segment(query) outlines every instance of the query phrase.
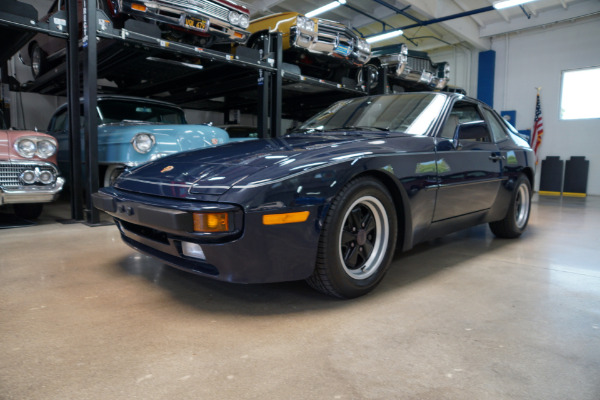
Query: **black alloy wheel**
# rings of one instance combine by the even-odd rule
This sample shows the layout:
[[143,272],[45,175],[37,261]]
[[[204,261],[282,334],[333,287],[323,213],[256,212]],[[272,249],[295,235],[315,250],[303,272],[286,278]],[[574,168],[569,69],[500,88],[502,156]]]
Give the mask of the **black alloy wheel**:
[[383,184],[371,178],[359,178],[348,183],[336,197],[331,205],[322,230],[315,271],[307,281],[314,288],[327,294],[342,298],[353,298],[366,294],[378,285],[388,268],[394,253],[397,237],[397,219],[395,206],[391,196]]

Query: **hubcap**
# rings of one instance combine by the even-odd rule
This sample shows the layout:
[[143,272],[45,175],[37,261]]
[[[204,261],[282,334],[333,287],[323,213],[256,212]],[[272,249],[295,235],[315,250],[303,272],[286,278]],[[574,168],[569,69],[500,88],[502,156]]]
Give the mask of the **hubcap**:
[[365,279],[373,275],[379,268],[384,258],[389,238],[389,226],[385,209],[382,203],[373,196],[365,196],[355,201],[348,210],[345,216],[340,236],[339,255],[345,272],[354,279]]
[[521,184],[517,190],[517,194],[515,200],[515,221],[516,225],[520,230],[524,227],[527,221],[530,207],[530,201],[529,190],[525,184]]

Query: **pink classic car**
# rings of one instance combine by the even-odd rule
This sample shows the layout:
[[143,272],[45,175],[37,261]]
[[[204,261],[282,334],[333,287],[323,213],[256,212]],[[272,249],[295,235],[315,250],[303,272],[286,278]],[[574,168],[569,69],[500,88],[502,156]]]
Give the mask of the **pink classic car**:
[[54,201],[58,196],[64,185],[64,179],[59,176],[59,171],[56,165],[56,141],[52,136],[39,132],[10,130],[6,127],[0,111],[0,207],[11,203],[16,214],[22,218],[31,219],[37,218],[42,213],[43,203]]

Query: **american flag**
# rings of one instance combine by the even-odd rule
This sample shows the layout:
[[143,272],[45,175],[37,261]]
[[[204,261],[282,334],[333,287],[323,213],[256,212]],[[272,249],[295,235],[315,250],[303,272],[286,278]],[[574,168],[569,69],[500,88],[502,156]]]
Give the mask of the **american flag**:
[[536,108],[534,121],[534,125],[531,138],[531,145],[536,155],[536,162],[537,164],[538,150],[542,141],[542,137],[544,132],[543,129],[543,124],[541,106],[539,89],[538,91],[536,101]]

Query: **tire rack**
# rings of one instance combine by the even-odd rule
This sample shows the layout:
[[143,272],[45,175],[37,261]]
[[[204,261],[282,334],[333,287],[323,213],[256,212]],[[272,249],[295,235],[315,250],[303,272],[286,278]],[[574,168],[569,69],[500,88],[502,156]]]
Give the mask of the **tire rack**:
[[[75,165],[82,165],[80,131],[73,131],[71,136],[71,216],[74,221],[95,225],[99,223],[99,212],[91,204],[91,194],[98,190],[97,124],[96,113],[90,113],[97,105],[98,78],[117,77],[124,82],[133,77],[134,83],[118,88],[98,87],[101,91],[168,100],[187,108],[218,111],[237,108],[257,115],[258,131],[261,137],[281,137],[281,120],[283,113],[303,119],[336,100],[367,94],[366,85],[357,86],[356,82],[349,80],[338,83],[303,75],[289,69],[282,61],[282,35],[278,33],[269,35],[261,52],[241,46],[232,54],[161,39],[156,25],[128,19],[122,29],[116,29],[103,11],[85,7],[96,0],[84,0],[84,29],[83,52],[79,51],[78,42],[67,39],[77,35],[76,0],[67,0],[67,10],[55,16],[67,21],[71,35],[63,31],[64,26],[34,21],[31,17],[10,13],[0,3],[0,35],[9,34],[18,36],[18,40],[11,40],[14,45],[0,53],[2,65],[37,33],[43,33],[69,40],[67,62],[53,68],[33,82],[21,86],[18,90],[67,96],[70,110],[78,110],[80,106],[80,84],[83,88],[85,154],[87,161],[87,182],[83,182],[82,171]],[[162,80],[152,76],[140,82],[135,82],[141,71],[155,71],[164,78],[164,69],[170,72],[169,78]],[[69,126],[80,126],[79,113],[69,113]],[[232,96],[233,100],[225,105],[214,98]],[[82,196],[86,192],[87,209],[83,209]],[[159,95],[174,88],[167,98]],[[2,0],[15,3],[19,0]],[[83,67],[79,74],[80,63]]]

